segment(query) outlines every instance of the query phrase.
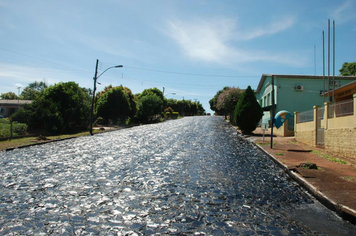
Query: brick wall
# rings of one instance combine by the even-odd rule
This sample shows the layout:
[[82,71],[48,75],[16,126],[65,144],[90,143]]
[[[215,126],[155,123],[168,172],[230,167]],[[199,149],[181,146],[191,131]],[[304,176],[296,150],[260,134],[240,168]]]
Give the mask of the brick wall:
[[325,149],[331,152],[341,156],[345,156],[351,158],[356,159],[356,128],[345,128],[341,129],[331,129],[325,130]]
[[315,146],[316,141],[315,139],[316,135],[314,130],[306,130],[304,131],[295,131],[295,139],[299,142],[304,143],[311,146]]

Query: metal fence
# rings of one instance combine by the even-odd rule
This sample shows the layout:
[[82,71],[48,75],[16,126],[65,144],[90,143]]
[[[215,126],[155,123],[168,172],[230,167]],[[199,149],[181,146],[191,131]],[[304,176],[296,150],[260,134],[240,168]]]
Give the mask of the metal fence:
[[314,119],[314,110],[307,110],[309,111],[305,111],[303,112],[297,113],[297,123],[301,123],[313,121]]
[[354,107],[353,103],[353,99],[349,99],[351,100],[346,100],[341,102],[333,103],[335,104],[330,104],[328,110],[328,118],[340,117],[345,116],[353,115],[354,113],[353,107]]

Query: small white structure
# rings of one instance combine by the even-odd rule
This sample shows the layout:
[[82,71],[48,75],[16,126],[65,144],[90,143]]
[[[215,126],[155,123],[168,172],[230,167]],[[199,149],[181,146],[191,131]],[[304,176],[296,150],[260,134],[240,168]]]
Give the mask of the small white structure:
[[26,104],[31,104],[32,102],[32,100],[10,100],[0,99],[0,117],[7,117],[11,115],[17,110]]

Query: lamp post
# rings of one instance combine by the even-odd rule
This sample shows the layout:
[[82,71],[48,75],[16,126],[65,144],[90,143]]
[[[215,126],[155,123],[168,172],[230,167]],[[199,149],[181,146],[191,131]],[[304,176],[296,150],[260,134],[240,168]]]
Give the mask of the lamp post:
[[166,94],[166,96],[169,95],[176,95],[176,93],[170,93]]
[[102,75],[108,70],[114,68],[122,68],[123,66],[124,65],[120,65],[112,66],[106,69],[98,76],[97,73],[99,60],[97,58],[96,65],[95,74],[93,79],[94,81],[93,95],[92,100],[91,110],[90,127],[90,134],[93,135],[93,114],[94,104],[96,88],[97,79]]
[[19,98],[20,95],[20,91],[21,87],[16,88],[18,89],[18,103],[19,105],[19,100],[20,96]]

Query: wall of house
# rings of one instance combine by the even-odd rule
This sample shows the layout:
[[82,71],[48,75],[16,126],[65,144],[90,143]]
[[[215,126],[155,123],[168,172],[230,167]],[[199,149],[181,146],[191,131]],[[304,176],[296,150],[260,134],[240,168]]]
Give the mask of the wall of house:
[[5,105],[5,106],[3,105],[0,110],[0,115],[4,117],[7,117],[11,115],[18,109],[19,109],[20,106],[12,105]]
[[[324,98],[320,95],[320,92],[323,88],[323,81],[319,79],[302,79],[278,78],[277,81],[278,96],[279,98],[277,106],[278,111],[282,110],[286,110],[292,113],[296,111],[302,112],[303,111],[310,110],[312,105],[323,105]],[[303,86],[303,90],[299,91],[294,88],[298,85]]]
[[269,124],[271,119],[270,116],[271,118],[270,111],[264,111],[262,119],[262,123]]
[[[324,102],[324,97],[320,95],[324,88],[324,81],[326,90],[327,88],[328,79],[323,80],[322,76],[307,76],[279,75],[275,75],[274,78],[275,101],[276,107],[275,113],[285,109],[291,113],[298,111],[301,112],[310,110],[313,105],[322,106]],[[268,110],[271,108],[272,102],[271,94],[272,90],[272,77],[269,75],[265,75],[263,83],[256,95],[256,97],[262,107],[266,109],[262,118],[262,123],[270,123],[271,116]],[[356,77],[339,77],[335,79],[337,85],[340,86],[347,84],[351,81],[355,81]],[[303,90],[299,91],[294,88],[298,85],[303,86]],[[310,135],[304,134],[305,138]],[[300,131],[299,136],[300,134],[305,131]],[[284,134],[284,131],[280,132]]]
[[30,100],[0,100],[0,116],[7,117],[11,115],[17,110],[22,107],[26,104],[29,104],[33,102]]
[[274,130],[274,134],[278,136],[288,137],[289,136],[294,136],[294,131],[289,129],[289,118],[281,127],[277,129],[275,126]]

